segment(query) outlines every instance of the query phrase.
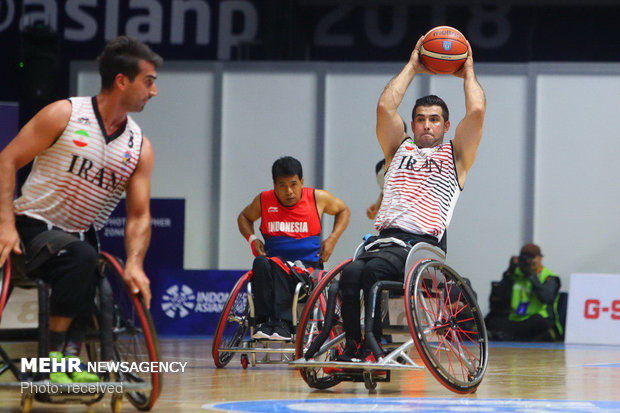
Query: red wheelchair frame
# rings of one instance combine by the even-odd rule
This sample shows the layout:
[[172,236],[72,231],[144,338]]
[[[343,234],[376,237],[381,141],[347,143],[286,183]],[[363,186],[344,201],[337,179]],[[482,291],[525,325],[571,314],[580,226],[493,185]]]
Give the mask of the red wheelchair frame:
[[[241,354],[240,363],[245,370],[250,364],[254,366],[258,364],[278,364],[290,362],[295,351],[294,345],[296,337],[294,335],[291,342],[253,339],[255,323],[254,316],[254,308],[251,283],[253,275],[252,271],[248,271],[237,281],[228,298],[221,314],[216,328],[212,345],[212,354],[216,367],[223,368],[230,362],[236,352]],[[310,289],[303,283],[299,282],[296,287],[292,302],[293,327],[297,327],[297,307],[303,294],[310,294]],[[316,283],[323,277],[325,271],[315,271]],[[263,354],[263,359],[257,359],[257,354]],[[276,359],[272,359],[273,354],[280,357]]]

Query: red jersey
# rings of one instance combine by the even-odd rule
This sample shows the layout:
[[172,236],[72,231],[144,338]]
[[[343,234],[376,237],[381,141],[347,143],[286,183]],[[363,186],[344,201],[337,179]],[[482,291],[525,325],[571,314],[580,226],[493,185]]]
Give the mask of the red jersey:
[[265,240],[265,248],[268,256],[276,256],[286,260],[301,260],[307,262],[319,262],[318,254],[320,250],[322,228],[315,197],[315,190],[311,188],[304,188],[299,202],[290,207],[284,206],[277,198],[274,190],[262,192],[260,196],[261,206],[261,221],[260,230]]

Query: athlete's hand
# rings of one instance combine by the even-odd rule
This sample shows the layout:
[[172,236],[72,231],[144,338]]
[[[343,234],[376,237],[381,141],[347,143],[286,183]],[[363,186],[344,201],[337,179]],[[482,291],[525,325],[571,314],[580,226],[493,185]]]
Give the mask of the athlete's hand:
[[472,73],[473,73],[473,54],[471,46],[469,42],[467,40],[468,50],[468,56],[462,67],[457,71],[452,74],[455,76],[464,79],[467,74]]
[[132,294],[136,294],[141,293],[147,308],[150,308],[151,294],[150,285],[150,281],[142,268],[136,265],[126,265],[123,274],[124,281]]
[[330,236],[321,243],[321,246],[319,254],[319,261],[322,262],[327,262],[331,256],[337,242],[335,239]]
[[379,206],[375,203],[373,203],[367,208],[366,212],[367,216],[370,220],[374,220],[378,212],[379,208]]
[[423,73],[430,74],[434,73],[430,71],[422,64],[420,57],[420,51],[422,43],[424,36],[421,36],[418,40],[414,49],[411,53],[409,62],[412,66],[416,74]]
[[251,243],[250,247],[251,246],[252,253],[255,257],[260,256],[266,256],[266,254],[263,242],[259,239],[256,239]]
[[17,254],[21,254],[22,252],[20,248],[20,240],[19,235],[16,229],[14,224],[7,224],[0,226],[0,266],[1,268],[4,264],[12,251]]

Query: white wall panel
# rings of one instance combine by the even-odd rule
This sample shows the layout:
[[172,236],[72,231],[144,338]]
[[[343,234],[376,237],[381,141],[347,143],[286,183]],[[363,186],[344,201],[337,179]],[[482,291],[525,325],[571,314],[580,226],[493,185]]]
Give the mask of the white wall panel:
[[[251,266],[251,256],[248,245],[240,235],[237,226],[237,215],[261,191],[273,188],[271,169],[273,162],[279,157],[289,155],[299,159],[303,166],[305,186],[315,186],[317,133],[316,128],[317,82],[315,73],[294,72],[243,72],[224,72],[223,79],[221,184],[219,246],[219,269],[245,269]],[[254,227],[258,234],[258,224]]]
[[535,236],[545,256],[545,264],[562,276],[564,288],[568,287],[568,275],[572,273],[617,273],[620,266],[620,224],[617,207],[620,203],[620,193],[616,180],[620,173],[618,158],[620,151],[620,140],[618,134],[620,79],[618,75],[545,75],[538,77],[537,96],[538,106],[536,132],[537,139],[535,209]]

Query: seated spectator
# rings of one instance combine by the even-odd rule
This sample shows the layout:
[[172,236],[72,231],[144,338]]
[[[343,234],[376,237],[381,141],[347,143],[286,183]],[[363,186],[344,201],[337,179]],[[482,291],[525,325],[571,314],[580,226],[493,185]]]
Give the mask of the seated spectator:
[[490,298],[490,312],[485,319],[489,339],[501,341],[557,341],[562,334],[562,329],[557,311],[557,306],[561,282],[559,277],[543,265],[543,256],[539,247],[534,244],[526,244],[522,248],[519,256],[512,256],[508,268],[504,273],[501,282],[494,282]]

